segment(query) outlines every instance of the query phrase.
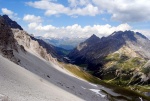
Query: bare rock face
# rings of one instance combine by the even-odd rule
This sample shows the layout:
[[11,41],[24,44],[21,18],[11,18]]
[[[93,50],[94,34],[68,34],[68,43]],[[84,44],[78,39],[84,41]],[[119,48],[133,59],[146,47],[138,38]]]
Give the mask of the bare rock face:
[[44,42],[37,39],[36,39],[23,30],[20,25],[19,25],[14,21],[13,21],[6,15],[2,15],[4,16],[0,16],[0,53],[5,57],[18,64],[19,64],[20,59],[19,61],[14,55],[14,51],[17,52],[21,51],[20,50],[25,53],[28,51],[32,52],[36,55],[38,55],[45,59],[45,60],[50,61],[56,62],[56,58],[58,58],[59,57],[52,46]]
[[[8,26],[5,21],[1,16],[0,19],[0,35],[1,33],[0,38],[0,42],[1,48],[4,47],[5,48],[9,48],[7,47],[11,45],[10,42],[8,41],[14,41],[11,36],[12,36],[12,31],[11,31],[9,26]],[[12,47],[13,46],[11,46],[11,47]]]
[[28,51],[32,52],[32,53],[40,56],[46,60],[49,61],[56,62],[56,58],[53,58],[50,53],[48,53],[46,49],[41,46],[38,41],[32,39],[32,36],[31,36],[26,32],[22,30],[16,29],[12,29],[14,36],[14,37],[18,43],[21,47],[21,50],[25,52]]
[[16,42],[12,33],[11,29],[7,24],[4,19],[0,16],[0,52],[3,56],[8,58],[9,59],[17,63],[18,60],[14,57],[13,52],[14,51],[18,51],[17,47]]

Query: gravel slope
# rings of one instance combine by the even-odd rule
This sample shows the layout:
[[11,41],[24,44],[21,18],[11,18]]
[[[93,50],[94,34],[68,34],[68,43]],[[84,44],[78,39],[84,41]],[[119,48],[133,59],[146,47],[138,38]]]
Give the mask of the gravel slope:
[[60,67],[43,59],[32,54],[30,52],[24,53],[21,51],[19,51],[19,54],[17,53],[14,55],[21,60],[20,63],[23,67],[19,66],[12,62],[1,56],[0,57],[0,94],[5,95],[4,97],[8,97],[10,101],[84,101],[82,100],[91,101],[106,101],[105,95],[100,92],[100,87],[89,83],[82,80],[78,79],[67,72]]

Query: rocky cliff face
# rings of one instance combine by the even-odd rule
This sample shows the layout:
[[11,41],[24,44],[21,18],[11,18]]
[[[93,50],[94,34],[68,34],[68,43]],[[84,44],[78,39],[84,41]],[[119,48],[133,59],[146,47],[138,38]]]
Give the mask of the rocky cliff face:
[[18,51],[16,42],[13,35],[11,28],[9,26],[3,18],[4,17],[0,16],[0,53],[5,57],[6,57],[11,60],[15,62],[16,64],[18,60],[15,58],[13,52],[16,51],[17,52]]
[[41,39],[37,39],[37,38],[31,36],[31,39],[37,41],[38,41],[39,45],[46,49],[47,52],[51,54],[55,59],[56,57],[59,61],[63,61],[63,57],[67,55],[65,54],[69,54],[67,53],[71,52],[67,50],[59,47],[57,47],[49,43],[48,43]]
[[28,34],[28,33],[22,30],[16,29],[12,29],[12,31],[14,35],[14,37],[18,43],[22,48],[22,50],[32,52],[33,54],[41,56],[43,58],[48,61],[52,61],[54,62],[58,59],[54,59],[57,58],[56,54],[52,48],[51,47],[51,46],[46,44],[47,46],[46,48],[41,45],[40,42],[33,37]]
[[[120,76],[121,77],[123,81],[131,80],[130,82],[128,81],[128,83],[138,83],[144,81],[144,82],[149,80],[148,74],[145,74],[145,69],[148,69],[149,66],[145,66],[148,67],[144,69],[143,67],[145,64],[150,58],[150,52],[149,54],[150,48],[150,40],[143,35],[137,32],[130,31],[126,31],[122,32],[123,31],[119,31],[111,34],[110,36],[106,37],[99,38],[99,39],[92,36],[84,42],[78,45],[69,55],[70,59],[75,62],[74,63],[82,66],[88,70],[92,71],[93,74],[100,78],[106,80],[110,80],[112,79],[117,80],[115,79],[120,80]],[[131,79],[133,76],[132,81]]]
[[39,56],[48,61],[56,62],[57,59],[56,58],[60,59],[61,62],[61,58],[57,53],[54,46],[51,45],[41,40],[37,39],[30,35],[22,29],[20,25],[19,25],[14,21],[13,21],[6,15],[2,16],[0,16],[0,48],[1,54],[6,57],[18,64],[20,60],[16,57],[14,56],[14,52],[18,54],[19,54],[19,51],[25,52],[24,53],[28,51],[28,52],[32,52],[34,54]]

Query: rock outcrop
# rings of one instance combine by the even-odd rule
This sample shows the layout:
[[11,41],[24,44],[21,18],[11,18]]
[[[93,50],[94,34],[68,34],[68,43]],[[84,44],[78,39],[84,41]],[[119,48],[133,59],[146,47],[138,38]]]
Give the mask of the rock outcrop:
[[17,43],[15,39],[14,38],[12,31],[8,24],[6,23],[5,19],[2,19],[4,18],[0,16],[0,52],[3,56],[8,58],[9,59],[15,62],[16,64],[18,61],[14,56],[13,51],[17,51],[16,52],[18,51],[17,47]]
[[[22,30],[16,29],[12,29],[12,30],[14,37],[18,43],[22,48],[21,49],[25,52],[27,50],[28,50],[34,54],[38,55],[45,59],[45,60],[50,61],[56,62],[57,59],[55,58],[57,58],[52,48],[50,49],[51,46],[50,45],[46,46],[49,48],[46,48],[39,44],[41,43],[33,37],[31,36],[26,32]],[[46,42],[45,44],[47,45]]]

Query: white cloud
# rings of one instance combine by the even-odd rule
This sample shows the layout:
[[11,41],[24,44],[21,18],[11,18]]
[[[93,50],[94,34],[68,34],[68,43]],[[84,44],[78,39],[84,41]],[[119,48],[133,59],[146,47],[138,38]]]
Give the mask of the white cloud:
[[69,2],[71,7],[77,7],[78,3],[78,0],[68,0],[68,2]]
[[[90,16],[94,16],[100,13],[99,12],[99,11],[97,7],[91,4],[87,4],[86,6],[82,7],[75,7],[71,8],[69,7],[65,7],[64,5],[52,2],[53,1],[44,0],[40,0],[42,1],[28,2],[27,1],[27,5],[32,6],[32,7],[45,10],[45,15],[49,16],[51,15],[64,14],[72,16],[73,15],[79,15],[86,16],[86,15]],[[73,3],[72,5],[74,5]]]
[[33,23],[33,22],[38,23],[42,22],[42,18],[39,16],[37,16],[28,14],[24,16],[23,19],[23,20],[28,22]]
[[133,1],[129,0],[93,0],[93,3],[98,6],[99,9],[103,9],[103,11],[105,11],[110,14],[111,14],[111,18],[114,20],[120,21],[123,22],[129,22],[150,21],[150,0],[131,0]]
[[8,15],[13,15],[15,13],[13,12],[12,11],[7,9],[8,8],[2,8],[2,13]]
[[38,24],[34,22],[29,24],[28,23],[28,27],[31,29],[35,29],[38,25]]
[[6,8],[2,8],[1,10],[3,14],[4,14],[8,15],[11,19],[16,20],[20,20],[20,18],[16,16],[19,14],[13,12],[13,11],[10,10]]
[[80,16],[95,16],[103,13],[104,14],[109,14],[111,15],[111,19],[114,20],[124,22],[135,22],[146,21],[150,21],[150,0],[113,0],[68,0],[69,6],[65,7],[64,5],[58,3],[58,2],[50,0],[39,0],[41,1],[27,2],[27,5],[40,9],[45,10],[45,15],[49,15],[47,16],[54,15],[65,14],[71,16],[75,16],[73,15]]
[[68,4],[69,3],[71,7],[84,6],[91,3],[90,0],[68,0]]
[[100,25],[86,26],[83,27],[77,24],[71,25],[72,26],[61,27],[57,27],[50,25],[45,25],[45,26],[39,23],[40,24],[34,23],[30,23],[28,26],[30,30],[35,31],[32,33],[39,33],[34,35],[38,35],[46,37],[65,38],[63,37],[78,38],[87,38],[91,36],[93,34],[95,34],[100,37],[104,36],[108,36],[109,35],[115,31],[120,31],[120,30],[122,31],[129,30],[131,29],[131,25],[130,27],[129,25],[125,23],[126,24],[122,24],[118,26],[112,26],[108,24],[104,25]]

